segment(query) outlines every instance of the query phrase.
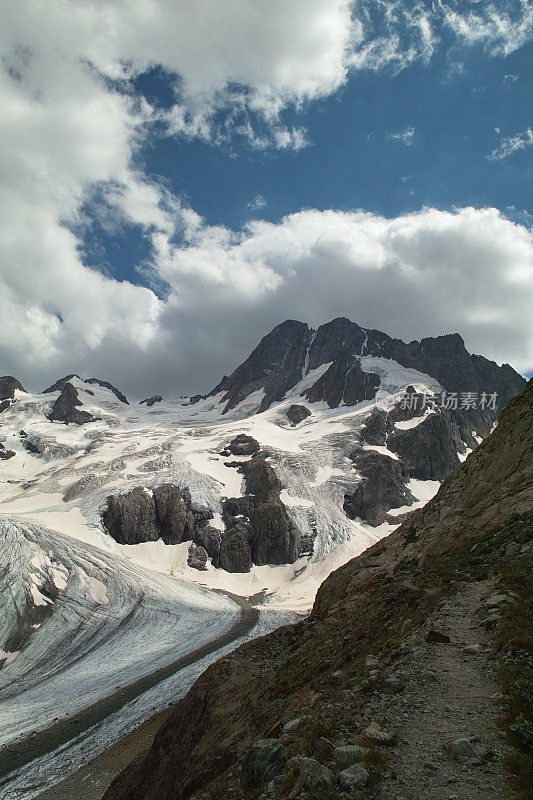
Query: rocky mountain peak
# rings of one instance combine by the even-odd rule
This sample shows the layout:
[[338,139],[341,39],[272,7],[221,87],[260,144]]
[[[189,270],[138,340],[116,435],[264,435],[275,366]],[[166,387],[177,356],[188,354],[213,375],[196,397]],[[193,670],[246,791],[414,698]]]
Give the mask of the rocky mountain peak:
[[65,376],[59,379],[54,383],[50,386],[42,391],[42,394],[52,393],[58,391],[62,391],[65,387],[72,379],[77,378],[80,380],[82,380],[79,375],[73,373]]
[[25,390],[20,382],[12,376],[0,376],[0,413],[6,410],[15,400],[15,391],[17,390],[25,392]]
[[314,383],[301,391],[310,402],[326,401],[330,407],[356,404],[363,400],[372,399],[380,387],[379,363],[370,359],[385,359],[436,381],[447,392],[497,393],[499,405],[489,413],[470,413],[471,422],[481,435],[486,435],[492,426],[488,423],[509,400],[525,386],[525,380],[508,365],[500,366],[482,356],[470,355],[459,332],[405,342],[380,331],[365,328],[343,316],[322,325],[315,331],[303,322],[288,320],[280,324],[264,337],[249,357],[229,376],[225,376],[209,395],[223,393],[224,414],[257,392],[257,402],[250,413],[264,411],[295,388],[301,380],[314,370],[326,364],[330,365],[326,373],[318,376]]
[[307,324],[293,320],[286,320],[264,337],[249,357],[228,377],[224,377],[209,395],[215,395],[224,391],[223,401],[226,405],[224,411],[228,411],[254,392],[263,389],[265,393],[260,405],[261,411],[267,408],[274,402],[281,399],[287,390],[291,388],[301,379],[308,345],[312,334]]

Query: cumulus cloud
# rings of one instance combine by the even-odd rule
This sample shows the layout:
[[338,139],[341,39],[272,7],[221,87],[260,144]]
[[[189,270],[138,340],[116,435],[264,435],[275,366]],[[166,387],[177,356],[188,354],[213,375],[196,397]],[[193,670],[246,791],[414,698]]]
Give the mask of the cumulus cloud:
[[[494,162],[503,160],[518,151],[523,150],[533,145],[533,130],[529,127],[525,132],[516,134],[512,136],[504,137],[498,146],[487,157],[488,160]],[[497,128],[496,132],[501,132]]]
[[[238,237],[207,226],[199,228],[186,246],[177,248],[168,261],[165,276],[176,296],[183,299],[179,315],[170,313],[164,324],[190,324],[191,307],[196,321],[216,327],[219,349],[223,344],[222,330],[228,338],[228,353],[224,358],[224,370],[234,365],[234,348],[242,357],[268,329],[286,317],[297,317],[316,325],[337,315],[345,315],[365,326],[378,327],[406,340],[458,330],[462,333],[470,349],[500,360],[511,359],[518,368],[531,369],[532,329],[529,312],[533,298],[533,238],[531,231],[510,221],[494,209],[465,208],[452,213],[429,209],[391,219],[369,213],[307,210],[286,217],[278,224],[253,220]],[[206,280],[216,285],[217,292],[205,293]],[[230,331],[237,321],[239,347]],[[197,264],[208,265],[205,270],[192,268]]]
[[[430,209],[390,219],[372,213],[306,210],[288,216],[277,224],[255,219],[240,234],[193,219],[185,243],[166,252],[162,274],[169,287],[168,299],[145,306],[133,297],[114,299],[122,315],[108,334],[81,351],[78,344],[63,340],[60,348],[47,354],[40,345],[38,362],[24,357],[24,351],[41,342],[55,342],[65,324],[41,313],[39,304],[19,310],[27,315],[24,342],[12,339],[8,370],[42,380],[67,369],[104,374],[137,396],[153,390],[184,394],[207,390],[249,353],[263,335],[284,318],[298,318],[315,325],[342,314],[364,326],[378,328],[407,340],[459,330],[470,349],[526,371],[532,369],[533,335],[530,312],[533,296],[533,233],[495,210],[466,208],[451,213]],[[157,336],[145,337],[142,347],[126,340],[119,330],[126,323],[132,331],[151,315],[157,315]],[[79,299],[74,312],[89,321],[93,315],[83,315]],[[96,305],[95,321],[97,325],[100,311]],[[137,307],[137,318],[128,319]]]
[[[491,211],[465,211],[442,217],[435,210],[391,221],[373,215],[307,211],[287,217],[277,225],[256,221],[240,232],[211,226],[143,171],[139,149],[155,125],[161,135],[195,137],[216,144],[240,135],[258,149],[306,147],[308,134],[301,125],[284,123],[283,111],[290,105],[297,112],[308,103],[337,91],[356,69],[404,69],[416,60],[428,61],[439,43],[438,26],[444,21],[460,38],[500,52],[528,36],[527,6],[501,36],[480,34],[475,19],[464,10],[464,24],[441,3],[430,8],[415,1],[351,0],[246,0],[200,0],[193,4],[180,0],[103,0],[82,4],[23,0],[5,5],[0,33],[0,166],[2,173],[0,256],[1,372],[15,372],[37,389],[62,372],[77,371],[111,377],[132,392],[204,390],[249,351],[263,333],[286,316],[298,316],[315,324],[340,313],[403,336],[417,336],[457,327],[466,334],[472,347],[499,358],[512,358],[518,366],[526,365],[525,318],[519,312],[527,296],[530,234]],[[84,216],[86,206],[111,235],[124,225],[135,226],[149,245],[150,255],[143,267],[144,286],[117,280],[84,264],[81,230],[92,221]],[[174,98],[167,108],[152,106],[134,91],[136,78],[157,65],[166,77]],[[449,301],[449,274],[471,291],[472,308],[458,305],[456,292]],[[413,266],[421,250],[442,286],[440,304],[432,299],[427,266]],[[517,313],[499,318],[492,297],[516,304]],[[478,229],[497,239],[496,250],[489,252]],[[478,282],[465,286],[459,265]],[[491,4],[472,5],[478,16]]]

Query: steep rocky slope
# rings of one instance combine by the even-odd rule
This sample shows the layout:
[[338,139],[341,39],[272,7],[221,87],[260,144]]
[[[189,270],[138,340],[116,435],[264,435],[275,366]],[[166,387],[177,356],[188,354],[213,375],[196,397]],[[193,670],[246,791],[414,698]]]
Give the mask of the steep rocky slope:
[[[320,588],[310,618],[239,649],[205,671],[157,735],[149,752],[132,765],[108,789],[104,800],[150,800],[239,797],[285,798],[411,797],[422,800],[439,797],[510,798],[512,794],[504,774],[504,754],[525,783],[525,751],[532,726],[527,719],[527,677],[531,669],[531,642],[526,633],[527,567],[531,568],[533,501],[533,384],[509,403],[493,433],[444,481],[436,497],[387,537],[330,575]],[[516,752],[502,742],[495,722],[502,715]],[[497,676],[505,696],[493,694]]]
[[434,377],[447,393],[497,393],[498,407],[492,409],[468,408],[463,415],[484,436],[490,431],[490,421],[525,384],[524,379],[505,363],[502,367],[482,356],[469,354],[460,335],[456,333],[407,343],[376,330],[366,329],[345,318],[338,318],[321,326],[315,331],[302,322],[287,320],[272,330],[245,361],[229,377],[225,376],[208,396],[220,397],[226,414],[256,392],[259,398],[254,410],[264,411],[296,387],[306,375],[322,370],[302,392],[310,402],[324,401],[332,408],[344,404],[351,405],[373,397],[380,385],[379,373],[380,361],[386,360]]

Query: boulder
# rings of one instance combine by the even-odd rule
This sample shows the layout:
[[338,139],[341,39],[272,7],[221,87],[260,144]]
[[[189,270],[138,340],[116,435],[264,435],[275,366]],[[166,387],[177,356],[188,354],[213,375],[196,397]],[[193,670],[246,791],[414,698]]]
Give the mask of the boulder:
[[405,684],[397,675],[393,674],[386,677],[384,681],[383,686],[384,691],[391,693],[397,693],[401,691],[405,688]]
[[302,756],[296,756],[288,760],[288,765],[291,770],[296,773],[297,777],[288,798],[299,798],[303,790],[310,789],[315,791],[326,790],[333,785],[333,776],[330,770],[314,759]]
[[369,774],[365,768],[358,764],[353,764],[353,765],[341,771],[338,776],[341,787],[349,791],[351,791],[364,788],[368,781]]
[[200,546],[193,543],[189,546],[187,562],[190,567],[198,570],[205,571],[207,568],[207,561],[208,555],[205,549],[201,546]]
[[394,734],[382,728],[377,722],[373,721],[365,730],[365,734],[370,741],[376,744],[389,745],[394,744],[396,738]]
[[461,737],[447,743],[445,749],[449,758],[454,761],[463,761],[479,757],[485,753],[485,749],[477,735],[472,737]]
[[425,641],[429,643],[442,643],[447,644],[451,642],[450,637],[442,632],[434,630],[430,630],[426,636]]
[[364,760],[365,756],[369,753],[369,749],[353,744],[346,744],[334,748],[332,759],[338,769],[345,769],[356,763]]
[[287,758],[287,751],[285,745],[278,739],[263,739],[255,742],[245,755],[241,767],[241,779],[244,787],[249,791],[257,788],[280,775],[284,770]]
[[335,745],[330,740],[322,736],[317,739],[315,744],[314,751],[315,758],[320,762],[325,763],[333,761],[335,750]]
[[305,406],[300,404],[293,404],[286,410],[286,415],[292,426],[295,426],[311,415],[311,411]]

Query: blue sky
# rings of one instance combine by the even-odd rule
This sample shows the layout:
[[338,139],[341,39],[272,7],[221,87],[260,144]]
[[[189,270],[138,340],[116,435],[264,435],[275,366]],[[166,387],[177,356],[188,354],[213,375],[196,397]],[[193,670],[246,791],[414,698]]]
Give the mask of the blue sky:
[[[493,57],[481,46],[458,46],[448,34],[430,63],[416,63],[396,74],[364,70],[351,75],[343,87],[326,98],[307,103],[302,109],[287,109],[282,116],[287,127],[304,126],[308,144],[297,150],[258,149],[239,133],[222,144],[169,135],[157,129],[149,136],[136,156],[146,174],[166,185],[212,225],[223,225],[236,231],[255,217],[275,222],[301,208],[352,210],[361,209],[392,217],[428,206],[446,210],[464,206],[496,207],[518,222],[528,222],[532,207],[533,160],[527,146],[501,158],[489,158],[505,138],[527,131],[532,119],[533,77],[533,43],[529,43],[505,57]],[[126,225],[122,231],[108,235],[101,229],[82,232],[88,248],[94,247],[96,257],[86,254],[96,267],[104,259],[113,275],[141,283],[135,268],[150,256],[150,246],[141,229]],[[173,105],[175,76],[155,67],[135,80],[134,92],[156,107],[163,108]]]
[[470,350],[513,365],[527,374],[533,369],[533,336],[530,310],[533,299],[533,254],[531,188],[533,173],[533,9],[522,0],[424,2],[420,0],[309,0],[228,2],[171,0],[107,0],[87,6],[50,0],[45,13],[37,0],[25,0],[2,12],[0,96],[4,113],[0,129],[0,152],[5,174],[0,243],[0,310],[10,332],[0,347],[0,372],[13,372],[37,388],[63,372],[92,372],[120,383],[135,395],[161,391],[184,393],[207,390],[246,355],[268,330],[290,315],[316,325],[340,314],[407,339],[459,330]]

